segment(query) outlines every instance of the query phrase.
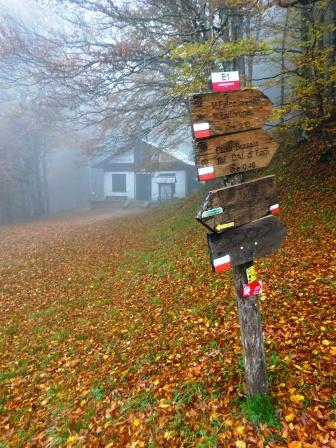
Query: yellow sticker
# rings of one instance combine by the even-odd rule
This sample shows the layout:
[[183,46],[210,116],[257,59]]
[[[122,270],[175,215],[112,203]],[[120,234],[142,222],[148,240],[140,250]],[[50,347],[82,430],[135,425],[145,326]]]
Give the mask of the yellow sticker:
[[257,280],[257,276],[256,271],[254,266],[252,266],[248,268],[247,267],[246,271],[248,282],[249,283],[255,282]]
[[231,222],[223,224],[218,224],[216,227],[216,231],[219,231],[234,227],[234,222]]

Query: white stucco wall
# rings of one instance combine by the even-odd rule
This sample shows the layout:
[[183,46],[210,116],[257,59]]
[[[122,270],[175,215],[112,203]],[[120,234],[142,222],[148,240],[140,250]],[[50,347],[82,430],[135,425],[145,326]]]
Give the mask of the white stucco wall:
[[[130,172],[105,172],[104,175],[104,191],[105,197],[110,196],[119,196],[126,197],[126,195],[128,199],[134,199],[135,197],[135,178],[134,173]],[[113,192],[112,189],[112,174],[125,174],[126,176],[126,192]]]
[[[186,172],[184,171],[169,171],[169,173],[175,174],[176,178],[175,190],[175,194],[174,197],[177,198],[182,198],[186,196]],[[159,198],[159,186],[156,180],[156,177],[160,174],[164,176],[165,172],[155,172],[152,178],[152,200],[156,202]]]

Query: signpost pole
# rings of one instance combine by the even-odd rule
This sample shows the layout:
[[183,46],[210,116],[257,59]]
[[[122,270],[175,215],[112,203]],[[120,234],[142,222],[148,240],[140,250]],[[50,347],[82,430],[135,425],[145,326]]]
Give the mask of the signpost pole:
[[243,286],[248,283],[246,269],[251,266],[251,263],[246,263],[233,267],[233,276],[235,288],[241,339],[243,350],[245,377],[249,396],[266,395],[268,390],[267,379],[265,354],[260,312],[259,309],[258,294],[247,299],[243,297]]
[[[244,286],[250,282],[247,276],[247,269],[253,267],[253,261],[250,262],[241,264],[233,267],[233,276],[240,329],[240,334],[243,351],[243,357],[245,374],[245,378],[248,394],[251,397],[258,395],[267,395],[268,387],[265,353],[260,311],[259,308],[258,294],[247,299],[243,297],[243,292]],[[238,175],[231,175],[226,181],[223,179],[226,186],[236,184],[244,181],[246,176],[242,172]]]

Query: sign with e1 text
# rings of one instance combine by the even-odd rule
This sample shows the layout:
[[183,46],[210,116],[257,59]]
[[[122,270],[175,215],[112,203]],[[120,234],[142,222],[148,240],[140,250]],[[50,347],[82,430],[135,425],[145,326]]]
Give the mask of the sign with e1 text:
[[213,92],[225,91],[240,90],[240,86],[239,73],[238,71],[233,71],[229,72],[215,72],[211,74],[212,88]]

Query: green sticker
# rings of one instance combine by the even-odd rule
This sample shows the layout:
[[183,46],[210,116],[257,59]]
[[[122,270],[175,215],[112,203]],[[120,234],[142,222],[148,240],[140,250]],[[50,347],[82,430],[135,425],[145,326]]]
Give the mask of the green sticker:
[[223,213],[223,209],[222,207],[218,207],[213,209],[212,209],[202,212],[201,217],[204,218],[214,216]]

